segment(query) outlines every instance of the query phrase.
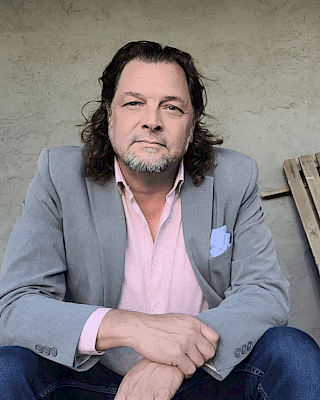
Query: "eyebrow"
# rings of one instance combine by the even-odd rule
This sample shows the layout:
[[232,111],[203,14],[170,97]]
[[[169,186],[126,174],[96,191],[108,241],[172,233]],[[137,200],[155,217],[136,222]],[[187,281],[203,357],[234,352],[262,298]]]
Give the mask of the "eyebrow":
[[[175,100],[180,102],[184,104],[187,104],[188,102],[184,100],[180,97],[176,96],[164,96],[163,101],[161,102],[171,101]],[[141,94],[137,92],[132,92],[128,91],[130,92],[124,92],[123,95],[127,95],[135,97],[142,99],[144,99],[144,96]]]

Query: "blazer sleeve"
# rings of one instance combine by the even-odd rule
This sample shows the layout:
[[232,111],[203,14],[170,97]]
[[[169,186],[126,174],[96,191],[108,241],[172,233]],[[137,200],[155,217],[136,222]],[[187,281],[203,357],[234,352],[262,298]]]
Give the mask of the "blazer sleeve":
[[[270,230],[265,224],[260,202],[257,196],[257,185],[258,169],[254,160],[250,159],[251,165],[251,170],[249,182],[238,203],[234,198],[226,208],[225,213],[232,236],[232,246],[230,250],[231,262],[226,268],[230,268],[230,285],[224,294],[224,298],[218,306],[201,313],[197,317],[217,331],[220,337],[216,354],[214,358],[214,364],[219,374],[206,366],[202,367],[217,379],[222,380],[233,370],[236,365],[245,359],[261,336],[271,327],[284,325],[288,324],[289,304],[289,284],[282,273],[279,265]],[[234,188],[232,188],[226,198],[236,196]],[[236,218],[228,218],[229,214],[235,214]]]
[[[18,345],[31,350],[51,360],[72,368],[76,368],[75,359],[78,341],[83,327],[90,314],[98,307],[64,301],[66,293],[66,279],[67,269],[64,244],[63,229],[63,222],[60,199],[58,193],[51,180],[49,165],[49,150],[44,150],[39,159],[37,172],[28,190],[23,206],[23,212],[22,216],[15,225],[9,240],[1,270],[0,293],[0,342],[2,346]],[[87,369],[98,361],[99,357],[92,357],[86,366],[80,369]]]

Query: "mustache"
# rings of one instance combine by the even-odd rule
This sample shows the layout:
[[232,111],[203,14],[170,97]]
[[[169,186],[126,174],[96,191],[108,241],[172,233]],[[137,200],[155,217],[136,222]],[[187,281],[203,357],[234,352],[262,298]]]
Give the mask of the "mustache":
[[156,143],[166,147],[167,146],[169,142],[165,137],[161,137],[159,134],[159,133],[153,135],[151,132],[148,136],[145,132],[141,133],[138,133],[132,136],[132,143],[142,141],[150,141],[150,143]]

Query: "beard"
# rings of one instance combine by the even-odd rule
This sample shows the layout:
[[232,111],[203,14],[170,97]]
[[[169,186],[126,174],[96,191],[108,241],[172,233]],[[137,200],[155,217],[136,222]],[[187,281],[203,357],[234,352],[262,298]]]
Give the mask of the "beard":
[[169,156],[163,156],[160,160],[151,162],[152,161],[148,161],[142,160],[132,152],[129,152],[124,158],[124,163],[130,168],[138,172],[146,172],[152,174],[156,173],[160,173],[168,169],[172,165],[173,161]]
[[[182,153],[180,157],[171,157],[167,155],[162,156],[159,160],[155,161],[149,161],[144,159],[137,155],[133,152],[129,152],[122,157],[122,159],[126,166],[138,172],[146,172],[151,174],[160,173],[165,171],[171,166],[176,163],[180,161],[187,151],[189,146],[190,139],[194,129],[191,129],[184,152]],[[113,122],[110,117],[109,126],[109,138],[117,157],[121,157],[115,150],[113,139]],[[151,147],[147,152],[151,154],[154,151]],[[164,138],[164,145],[168,144]],[[135,135],[134,139],[137,140],[138,136]]]

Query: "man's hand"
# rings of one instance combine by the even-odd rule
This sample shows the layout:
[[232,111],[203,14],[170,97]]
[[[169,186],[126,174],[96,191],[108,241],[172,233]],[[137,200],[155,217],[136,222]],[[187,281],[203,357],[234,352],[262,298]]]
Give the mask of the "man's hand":
[[132,368],[125,376],[122,381],[118,390],[115,400],[171,400],[182,383],[184,377],[182,372],[176,367],[172,367],[152,362],[145,359],[142,359],[139,363]]
[[105,350],[112,347],[126,346],[130,346],[146,359],[161,364],[180,367],[179,368],[187,378],[195,372],[197,367],[201,367],[204,363],[213,357],[215,353],[219,336],[214,330],[195,317],[185,314],[171,314],[153,315],[129,311],[111,310],[106,315],[100,326],[97,338],[96,346],[97,350]]

